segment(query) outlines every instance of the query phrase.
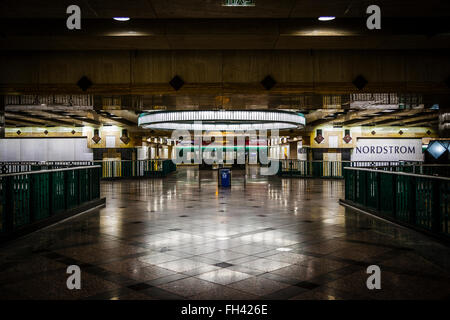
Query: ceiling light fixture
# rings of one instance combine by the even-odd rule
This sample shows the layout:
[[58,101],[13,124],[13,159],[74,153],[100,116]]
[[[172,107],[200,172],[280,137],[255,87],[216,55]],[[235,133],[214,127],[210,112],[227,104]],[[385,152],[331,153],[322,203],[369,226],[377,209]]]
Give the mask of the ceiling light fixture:
[[333,16],[322,16],[317,19],[320,21],[331,21],[335,19],[335,17]]
[[303,114],[299,113],[276,110],[213,110],[209,111],[203,110],[194,110],[192,111],[157,111],[144,113],[139,116],[138,123],[140,127],[147,129],[176,130],[204,130],[209,131],[216,130],[220,131],[224,130],[237,131],[253,130],[292,129],[301,128],[305,126],[305,118]]
[[131,19],[128,17],[114,17],[113,19],[117,21],[124,22],[124,21],[128,21]]

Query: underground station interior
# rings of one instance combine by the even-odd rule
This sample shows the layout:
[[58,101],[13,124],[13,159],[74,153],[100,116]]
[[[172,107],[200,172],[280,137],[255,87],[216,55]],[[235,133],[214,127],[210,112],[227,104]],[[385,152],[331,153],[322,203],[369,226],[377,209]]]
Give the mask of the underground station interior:
[[0,300],[449,300],[450,290],[450,4],[445,1],[375,1],[311,1],[134,0],[36,1],[4,0],[0,4]]

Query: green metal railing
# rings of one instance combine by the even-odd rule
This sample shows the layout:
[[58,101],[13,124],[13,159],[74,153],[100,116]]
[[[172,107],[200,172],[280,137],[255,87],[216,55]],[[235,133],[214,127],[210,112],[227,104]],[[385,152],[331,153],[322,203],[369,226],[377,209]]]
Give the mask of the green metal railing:
[[164,177],[176,170],[176,166],[172,160],[134,160],[130,161],[100,161],[94,163],[102,166],[102,178],[106,179],[125,178],[148,177]]
[[78,167],[7,174],[0,175],[0,234],[13,232],[22,227],[45,219],[89,202],[100,198],[100,188],[101,166],[89,166],[87,167]]
[[392,168],[394,165],[400,168],[407,165],[413,165],[409,162],[392,162],[346,161],[316,161],[294,160],[280,160],[278,175],[282,176],[293,177],[316,178],[344,178],[344,167],[375,167]]
[[95,164],[91,161],[47,161],[43,162],[37,161],[12,161],[8,162],[0,162],[0,174],[19,173],[23,172],[27,172],[41,170],[48,170],[65,168],[81,166],[89,166]]
[[434,175],[446,177],[450,177],[450,165],[434,164],[408,164],[404,165],[386,166],[381,166],[373,167],[373,169],[377,169],[387,171],[400,172],[404,172],[416,174],[427,175]]
[[335,178],[340,178],[343,176],[342,169],[347,163],[340,162],[336,161],[311,161],[289,160],[281,160],[279,168],[279,175],[284,176],[312,178],[320,178],[324,177]]
[[101,173],[103,179],[131,178],[136,177],[164,177],[176,170],[176,165],[170,160],[123,160],[119,161],[75,161],[71,162],[65,161],[35,162],[0,162],[0,174],[16,173],[67,168],[78,166],[89,166],[98,165],[102,167]]
[[450,237],[450,178],[427,175],[422,175],[395,171],[348,167],[344,169],[345,187],[345,201],[351,204],[393,221],[446,237]]

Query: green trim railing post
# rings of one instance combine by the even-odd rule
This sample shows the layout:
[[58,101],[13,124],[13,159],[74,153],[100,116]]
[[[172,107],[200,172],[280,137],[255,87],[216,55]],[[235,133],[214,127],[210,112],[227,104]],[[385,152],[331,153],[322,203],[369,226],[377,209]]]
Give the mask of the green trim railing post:
[[76,175],[75,181],[76,185],[75,189],[78,190],[77,202],[78,204],[82,203],[82,194],[81,196],[82,189],[81,191],[82,186],[81,179],[82,179],[80,174],[80,170],[76,170],[75,176]]
[[415,177],[409,177],[408,190],[408,205],[409,221],[412,225],[416,225],[416,221],[417,211],[416,213],[417,207],[417,202],[416,204],[417,196],[417,186]]
[[442,225],[441,212],[441,181],[439,180],[434,180],[432,183],[432,219],[431,228],[433,232],[437,232],[437,233],[441,232]]
[[51,172],[49,175],[49,214],[50,216],[54,214],[55,213],[54,206],[54,200],[55,194],[54,196],[53,179],[53,175]]
[[391,199],[392,203],[392,217],[395,218],[396,218],[397,214],[397,209],[396,211],[397,205],[397,175],[393,175],[392,180],[392,195]]
[[13,215],[15,210],[14,195],[14,176],[4,177],[5,181],[4,186],[5,187],[4,192],[5,197],[4,218],[4,231],[8,232],[13,230]]
[[[64,209],[67,210],[69,206],[70,201],[69,198],[70,194],[69,189],[68,187],[65,191],[67,191],[64,194]],[[68,186],[68,180],[69,182],[68,173],[69,172],[65,171],[63,173],[63,177],[64,185],[67,186]]]
[[37,190],[40,186],[37,180],[38,178],[39,177],[30,176],[29,186],[30,190],[30,206],[29,211],[30,217],[30,221],[33,222],[37,220],[37,214],[38,214],[37,210],[41,210],[40,205],[39,207],[40,202],[39,195],[40,190]]
[[376,191],[376,205],[377,211],[380,211],[381,207],[381,174],[377,173],[375,175],[376,187],[375,185]]
[[88,170],[89,188],[89,200],[91,200],[95,199],[94,196],[94,178],[96,178],[95,170],[89,169]]
[[5,196],[4,191],[5,193],[4,179],[0,178],[0,235],[3,231],[4,233],[5,225],[5,209],[6,211],[5,204]]

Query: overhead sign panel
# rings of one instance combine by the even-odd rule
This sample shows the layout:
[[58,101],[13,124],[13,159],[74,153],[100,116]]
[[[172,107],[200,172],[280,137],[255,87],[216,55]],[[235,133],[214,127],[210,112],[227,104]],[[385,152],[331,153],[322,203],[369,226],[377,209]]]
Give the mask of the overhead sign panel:
[[423,161],[422,143],[421,139],[410,138],[388,139],[359,138],[355,147],[352,152],[351,160],[356,161]]

